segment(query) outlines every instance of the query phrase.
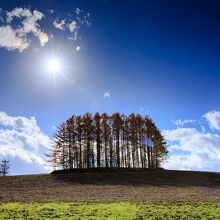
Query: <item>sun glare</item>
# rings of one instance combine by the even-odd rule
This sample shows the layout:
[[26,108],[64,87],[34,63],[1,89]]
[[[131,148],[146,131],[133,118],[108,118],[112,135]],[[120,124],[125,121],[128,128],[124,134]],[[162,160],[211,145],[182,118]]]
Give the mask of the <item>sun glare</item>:
[[59,73],[61,70],[61,64],[59,60],[54,58],[52,59],[50,59],[48,60],[46,66],[47,64],[47,70],[52,73]]
[[56,48],[57,49],[51,48],[50,48],[46,51],[42,52],[41,57],[40,55],[38,61],[36,61],[36,64],[40,67],[39,71],[43,77],[48,78],[46,79],[50,81],[51,79],[55,82],[58,80],[63,79],[67,79],[69,75],[68,76],[69,71],[70,63],[69,65],[67,54],[69,57],[68,51],[66,52],[65,50],[64,52],[60,51]]

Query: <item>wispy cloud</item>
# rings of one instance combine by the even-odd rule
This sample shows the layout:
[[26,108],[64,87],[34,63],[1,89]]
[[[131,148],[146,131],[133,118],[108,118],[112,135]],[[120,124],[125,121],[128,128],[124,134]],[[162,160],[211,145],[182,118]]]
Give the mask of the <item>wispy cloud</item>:
[[62,31],[68,30],[71,34],[71,36],[67,37],[67,39],[72,40],[76,40],[77,38],[79,27],[79,26],[75,20],[73,20],[65,18],[60,21],[59,20],[57,17],[53,22],[53,26],[57,29],[61,30]]
[[190,119],[183,120],[179,119],[177,120],[171,120],[172,123],[178,127],[183,127],[185,124],[194,123],[197,121]]
[[110,91],[106,91],[104,94],[104,98],[110,98],[111,96],[111,95]]
[[57,19],[53,21],[53,25],[55,28],[63,31],[68,30],[71,34],[72,35],[66,38],[69,40],[75,40],[73,41],[77,40],[77,38],[79,27],[76,21],[74,20],[65,21],[68,19],[66,18],[60,21]]
[[87,27],[91,26],[90,18],[90,14],[85,12],[85,11],[78,8],[75,10],[75,14],[67,14],[67,16],[62,18],[60,22],[60,18],[56,18],[53,22],[54,27],[62,31],[69,31],[70,35],[66,38],[69,40],[71,40],[75,41],[79,39],[78,34],[82,26],[87,26]]

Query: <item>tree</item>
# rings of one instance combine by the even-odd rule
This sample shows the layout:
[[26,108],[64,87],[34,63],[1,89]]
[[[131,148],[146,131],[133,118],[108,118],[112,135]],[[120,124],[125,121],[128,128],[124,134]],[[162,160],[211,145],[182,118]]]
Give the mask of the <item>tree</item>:
[[7,176],[9,173],[10,165],[8,160],[4,160],[1,162],[0,169],[0,175],[3,176]]
[[136,128],[135,124],[136,124],[135,116],[134,114],[130,114],[129,117],[129,125],[130,135],[131,149],[132,163],[132,167],[136,167],[135,153],[137,140],[136,139]]
[[51,164],[55,167],[59,167],[63,169],[84,168],[98,168],[102,167],[109,168],[121,168],[125,167],[130,168],[156,168],[160,167],[168,152],[166,147],[166,143],[163,137],[153,121],[148,115],[144,117],[139,114],[131,114],[128,116],[119,113],[115,113],[111,115],[105,113],[101,114],[97,113],[94,115],[87,113],[81,116],[74,115],[60,125],[54,135],[52,142]]
[[81,116],[77,116],[76,119],[76,136],[77,144],[79,147],[79,168],[82,168],[83,161],[81,160],[83,160],[82,155],[82,147],[83,133],[82,122],[82,118]]
[[93,167],[94,167],[94,152],[93,145],[91,148],[91,143],[93,139],[94,133],[94,129],[93,125],[92,116],[90,113],[86,113],[83,117],[83,123],[84,135],[86,146],[86,160],[87,168],[90,168],[92,163]]
[[124,116],[123,123],[123,132],[124,132],[123,136],[126,148],[125,161],[125,166],[128,168],[132,167],[131,166],[131,162],[130,164],[131,159],[130,152],[130,141],[131,133],[129,127],[129,120],[127,116]]
[[109,142],[111,141],[109,137],[110,137],[110,133],[109,116],[105,113],[104,112],[101,116],[101,136],[102,142],[104,145],[104,159],[105,163],[104,164],[106,165],[103,165],[107,168],[109,167],[109,163],[108,162],[110,158],[110,166],[111,168],[112,166],[112,147],[110,147],[110,157],[109,159],[108,156],[108,145],[112,146],[113,145]]
[[151,139],[154,132],[155,125],[151,118],[148,116],[146,116],[145,119],[146,130],[147,144],[147,152],[148,164],[148,168],[151,168],[151,163],[152,165],[151,161],[152,157],[151,159],[152,152],[151,151],[152,149],[151,142],[152,144]]
[[122,124],[121,115],[119,113],[115,113],[112,115],[113,121],[113,129],[112,127],[116,143],[116,165],[119,169],[120,166],[120,140],[121,124]]
[[48,162],[54,166],[60,166],[63,168],[61,169],[66,169],[69,167],[68,160],[67,155],[68,157],[67,147],[68,143],[67,134],[67,128],[66,121],[59,126],[53,136],[52,141],[52,149],[51,158]]
[[97,150],[96,148],[97,154],[97,167],[99,168],[101,165],[101,139],[100,134],[101,136],[101,118],[98,112],[97,112],[94,117],[94,126],[95,132],[96,144]]

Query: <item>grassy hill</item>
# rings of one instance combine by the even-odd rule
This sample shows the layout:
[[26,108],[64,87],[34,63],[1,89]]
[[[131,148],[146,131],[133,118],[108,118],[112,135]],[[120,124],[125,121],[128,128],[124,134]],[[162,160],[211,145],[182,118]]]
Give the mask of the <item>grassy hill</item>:
[[159,170],[148,170],[150,171],[128,172],[90,172],[66,174],[44,174],[34,175],[14,176],[0,177],[0,202],[49,202],[60,201],[83,202],[119,202],[123,201],[142,202],[161,201],[165,202],[186,201],[220,201],[220,173],[204,172],[177,171]]

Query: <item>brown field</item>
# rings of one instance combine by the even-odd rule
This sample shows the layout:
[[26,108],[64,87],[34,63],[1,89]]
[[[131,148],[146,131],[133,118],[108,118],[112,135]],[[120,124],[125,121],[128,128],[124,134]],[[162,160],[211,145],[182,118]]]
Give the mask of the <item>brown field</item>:
[[95,173],[91,172],[87,173],[59,174],[48,174],[32,175],[16,176],[0,177],[0,202],[49,202],[60,201],[83,202],[108,202],[131,201],[135,202],[144,201],[161,201],[165,202],[188,201],[192,202],[193,201],[220,201],[220,173],[202,172],[174,171],[158,170],[154,171],[139,172],[99,172]]

